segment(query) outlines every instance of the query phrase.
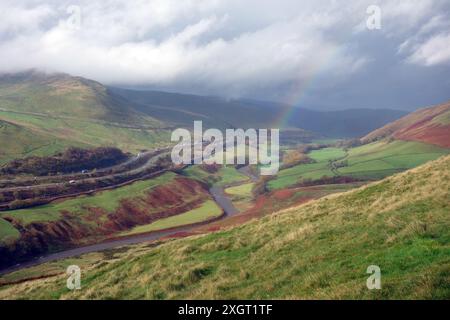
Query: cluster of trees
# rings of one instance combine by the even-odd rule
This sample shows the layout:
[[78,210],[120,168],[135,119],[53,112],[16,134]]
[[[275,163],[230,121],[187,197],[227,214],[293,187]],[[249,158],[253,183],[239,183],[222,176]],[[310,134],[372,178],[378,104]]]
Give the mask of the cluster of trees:
[[281,169],[286,169],[301,164],[306,164],[314,162],[314,160],[310,158],[304,153],[297,150],[293,150],[287,152],[283,154],[283,159],[282,164],[283,162]]
[[337,169],[341,168],[348,167],[348,160],[344,160],[340,161],[331,161],[330,166],[333,169]]
[[269,192],[269,190],[267,186],[269,181],[275,179],[275,176],[261,176],[259,180],[255,184],[253,187],[252,192],[255,197],[265,194]]
[[43,176],[78,172],[84,170],[89,170],[111,166],[115,165],[127,159],[127,155],[117,148],[109,147],[104,147],[89,149],[84,149],[72,147],[61,153],[47,157],[29,157],[12,161],[0,169],[0,174],[5,175],[30,174],[37,176]]
[[356,147],[360,146],[364,144],[360,139],[356,138],[355,138],[353,139],[352,139],[341,141],[336,144],[337,147],[341,147],[345,149],[353,148]]
[[217,173],[221,166],[222,165],[216,164],[203,164],[199,166],[205,171],[211,174]]

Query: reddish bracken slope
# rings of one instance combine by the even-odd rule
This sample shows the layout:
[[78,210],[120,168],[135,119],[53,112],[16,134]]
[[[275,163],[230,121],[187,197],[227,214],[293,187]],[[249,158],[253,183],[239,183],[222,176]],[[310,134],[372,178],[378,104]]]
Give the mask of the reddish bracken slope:
[[412,141],[418,141],[432,144],[444,147],[450,148],[450,101],[443,104],[419,110],[383,127],[372,132],[362,139],[365,142],[369,142],[381,139],[387,137],[392,137],[396,139]]

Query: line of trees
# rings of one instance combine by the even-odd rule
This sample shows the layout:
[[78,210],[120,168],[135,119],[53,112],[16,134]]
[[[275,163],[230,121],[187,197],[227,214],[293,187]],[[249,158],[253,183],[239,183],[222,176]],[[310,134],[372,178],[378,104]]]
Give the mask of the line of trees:
[[84,170],[90,170],[112,166],[126,160],[129,157],[119,149],[111,147],[104,147],[89,149],[83,149],[74,147],[70,147],[65,151],[49,157],[39,157],[35,156],[14,160],[10,162],[0,169],[0,174],[5,175],[29,174],[37,176],[44,176],[77,172]]

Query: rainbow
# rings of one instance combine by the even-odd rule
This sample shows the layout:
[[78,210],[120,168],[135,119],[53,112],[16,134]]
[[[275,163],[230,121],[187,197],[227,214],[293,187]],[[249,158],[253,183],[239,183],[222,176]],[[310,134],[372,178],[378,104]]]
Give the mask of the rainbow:
[[294,113],[296,108],[302,101],[308,92],[308,89],[312,88],[315,83],[318,83],[322,76],[324,71],[338,54],[341,50],[339,46],[335,49],[331,50],[326,54],[323,57],[321,62],[311,65],[305,73],[309,76],[300,78],[294,83],[290,94],[281,102],[284,106],[276,119],[275,119],[273,128],[289,128],[289,121]]

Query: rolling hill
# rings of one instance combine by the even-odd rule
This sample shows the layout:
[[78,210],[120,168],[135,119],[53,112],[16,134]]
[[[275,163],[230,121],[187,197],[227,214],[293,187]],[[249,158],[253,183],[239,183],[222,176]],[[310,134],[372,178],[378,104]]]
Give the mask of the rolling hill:
[[122,97],[112,93],[109,89],[97,82],[78,77],[74,77],[64,74],[47,74],[35,71],[29,71],[15,74],[4,74],[0,76],[0,139],[2,146],[0,153],[0,164],[13,159],[32,155],[47,156],[63,150],[70,146],[81,147],[115,146],[127,151],[135,152],[141,149],[149,148],[169,139],[169,132],[161,122],[133,108],[133,103],[127,101]]
[[[33,70],[19,73],[0,74],[0,138],[2,142],[0,153],[0,164],[14,159],[32,155],[47,156],[62,151],[70,146],[85,147],[113,146],[131,152],[171,143],[168,136],[175,126],[192,127],[193,120],[204,120],[204,127],[231,128],[269,128],[280,125],[275,121],[286,113],[290,107],[274,103],[249,100],[228,100],[220,98],[152,91],[140,91],[107,87],[95,81],[65,74],[49,74]],[[328,113],[296,108],[289,123],[282,128],[281,139],[287,143],[307,142],[322,137],[353,137],[358,136],[400,117],[404,113],[391,110],[345,110]]]
[[[41,299],[229,299],[444,299],[450,299],[449,272],[449,257],[450,221],[449,217],[450,155],[422,166],[351,191],[326,197],[231,229],[199,236],[171,241],[154,248],[142,245],[93,254],[47,264],[6,276],[2,281],[13,282],[27,274],[41,279],[0,287],[0,298]],[[82,267],[82,289],[74,292],[65,288],[66,276],[62,271],[71,263]],[[366,286],[367,267],[375,264],[381,268],[382,290],[368,290]]]
[[407,170],[450,153],[450,101],[440,105],[419,110],[373,131],[361,139],[362,145],[350,148],[340,146],[311,151],[307,154],[313,161],[306,164],[299,164],[280,171],[277,177],[268,182],[268,189],[272,190],[295,186],[309,180],[317,182],[326,178],[332,178],[347,177],[359,180],[377,180],[399,172]]
[[[266,127],[271,116],[265,112],[265,123],[260,116],[257,107],[237,105],[220,99],[212,99],[205,97],[197,97],[193,100],[188,96],[167,94],[183,105],[199,109],[195,112],[173,107],[164,103],[157,107],[148,108],[139,102],[128,98],[121,90],[107,87],[95,81],[65,74],[49,74],[33,70],[19,73],[0,75],[0,138],[2,142],[0,153],[0,164],[19,158],[30,156],[48,156],[72,146],[84,148],[106,146],[118,147],[125,151],[136,153],[140,150],[170,144],[170,133],[177,126],[191,127],[194,120],[205,120],[205,126],[225,128],[233,128],[228,120],[241,119],[236,124],[246,127]],[[318,135],[301,129],[288,131],[287,138],[296,141],[311,140]],[[153,105],[160,105],[160,98],[154,95],[150,97]],[[227,106],[235,106],[234,113],[228,111]]]
[[2,111],[12,111],[26,114],[57,117],[64,119],[70,119],[85,120],[130,125],[134,127],[143,126],[157,127],[160,123],[154,119],[135,110],[130,102],[112,92],[108,88],[97,82],[79,77],[75,77],[65,74],[48,74],[32,70],[26,72],[11,74],[4,74],[0,76],[0,105]]
[[401,140],[414,141],[418,141],[433,144],[438,146],[450,148],[450,101],[443,104],[422,109],[412,113],[396,121],[374,131],[365,136],[362,140],[365,142],[369,142],[389,137]]

